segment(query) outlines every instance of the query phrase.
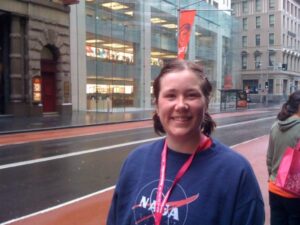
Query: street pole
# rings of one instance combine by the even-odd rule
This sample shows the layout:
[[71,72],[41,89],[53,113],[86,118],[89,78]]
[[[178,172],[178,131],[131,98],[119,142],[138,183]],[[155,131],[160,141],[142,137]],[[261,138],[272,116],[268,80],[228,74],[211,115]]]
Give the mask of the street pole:
[[265,87],[266,94],[265,105],[268,106],[268,97],[269,87],[270,83],[269,85],[269,78],[268,80],[269,74],[269,70],[267,70],[267,80],[266,78],[267,82],[267,87]]

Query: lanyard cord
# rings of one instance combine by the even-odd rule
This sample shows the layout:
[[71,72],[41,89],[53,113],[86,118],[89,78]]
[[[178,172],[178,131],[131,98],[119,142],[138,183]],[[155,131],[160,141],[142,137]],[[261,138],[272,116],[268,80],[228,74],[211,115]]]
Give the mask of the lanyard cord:
[[206,138],[204,142],[201,146],[199,144],[199,146],[182,166],[178,172],[170,188],[167,192],[163,200],[162,199],[162,195],[164,186],[165,176],[166,167],[167,155],[167,145],[166,141],[165,141],[161,157],[160,179],[159,181],[156,199],[154,218],[155,218],[155,225],[160,225],[160,222],[162,218],[163,212],[164,214],[164,208],[173,188],[186,172],[190,166],[196,154],[197,153],[203,149],[207,148],[211,143],[210,139]]

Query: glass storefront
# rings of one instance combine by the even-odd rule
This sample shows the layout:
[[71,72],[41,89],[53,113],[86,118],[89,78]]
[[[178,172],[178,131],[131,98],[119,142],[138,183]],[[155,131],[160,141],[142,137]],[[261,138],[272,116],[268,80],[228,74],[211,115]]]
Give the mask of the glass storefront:
[[87,111],[108,112],[123,112],[135,110],[151,110],[153,106],[152,85],[153,81],[166,61],[177,58],[177,40],[178,8],[191,9],[196,9],[197,13],[186,58],[190,60],[194,60],[203,65],[206,73],[213,85],[215,90],[214,102],[218,102],[218,89],[222,88],[224,76],[230,74],[234,76],[233,55],[232,41],[233,18],[226,12],[216,10],[205,2],[194,3],[196,1],[181,0],[168,0],[145,1],[141,0],[129,1],[86,0],[84,5],[85,9],[86,38],[85,45],[86,69],[86,107]]

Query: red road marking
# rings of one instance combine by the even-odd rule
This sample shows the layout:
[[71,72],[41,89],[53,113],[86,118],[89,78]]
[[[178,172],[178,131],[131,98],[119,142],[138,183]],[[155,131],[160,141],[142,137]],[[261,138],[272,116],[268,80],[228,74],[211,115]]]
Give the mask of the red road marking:
[[88,126],[77,128],[56,129],[45,131],[37,131],[21,133],[1,135],[0,138],[0,146],[3,145],[13,144],[28,143],[36,141],[40,141],[51,140],[66,138],[91,135],[97,134],[113,132],[133,129],[147,127],[152,127],[152,121],[148,121],[144,121],[125,123],[114,124],[106,125],[92,126]]

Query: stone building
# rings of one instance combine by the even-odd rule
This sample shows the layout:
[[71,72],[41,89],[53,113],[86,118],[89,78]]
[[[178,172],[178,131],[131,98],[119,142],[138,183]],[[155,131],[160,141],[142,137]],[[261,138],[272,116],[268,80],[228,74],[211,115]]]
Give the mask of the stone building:
[[262,0],[248,1],[232,0],[233,15],[240,20],[242,27],[240,34],[241,52],[240,51],[241,67],[241,72],[243,88],[250,93],[252,102],[277,102],[286,99],[289,94],[300,88],[300,0]]
[[58,0],[47,1],[35,0],[1,0],[0,9],[0,31],[1,35],[0,40],[0,115],[29,116],[35,115],[56,114],[71,113],[72,108],[71,99],[70,50],[70,31],[69,6]]

